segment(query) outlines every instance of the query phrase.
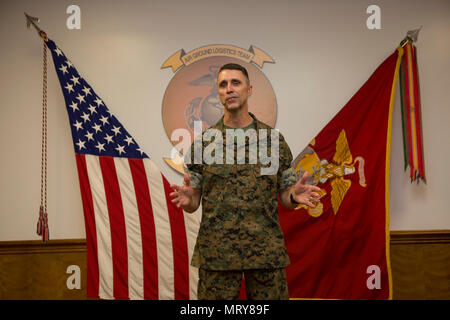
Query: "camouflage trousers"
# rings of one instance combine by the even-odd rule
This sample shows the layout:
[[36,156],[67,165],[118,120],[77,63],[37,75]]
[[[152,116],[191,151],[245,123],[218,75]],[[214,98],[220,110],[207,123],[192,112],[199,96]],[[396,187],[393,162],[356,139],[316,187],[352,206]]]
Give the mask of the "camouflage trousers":
[[237,300],[241,289],[242,281],[244,277],[247,299],[250,300],[288,300],[289,296],[286,278],[286,273],[284,268],[270,269],[236,270],[207,270],[199,268],[198,297],[199,300]]

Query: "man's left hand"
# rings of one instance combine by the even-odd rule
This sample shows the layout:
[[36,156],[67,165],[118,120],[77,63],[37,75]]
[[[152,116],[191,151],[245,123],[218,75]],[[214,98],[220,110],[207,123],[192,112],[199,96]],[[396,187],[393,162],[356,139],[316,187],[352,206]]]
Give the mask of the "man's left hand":
[[321,189],[317,186],[311,185],[306,184],[306,181],[309,175],[308,172],[305,172],[301,179],[295,184],[292,193],[292,195],[295,201],[301,204],[304,204],[310,207],[314,208],[320,197],[320,193]]

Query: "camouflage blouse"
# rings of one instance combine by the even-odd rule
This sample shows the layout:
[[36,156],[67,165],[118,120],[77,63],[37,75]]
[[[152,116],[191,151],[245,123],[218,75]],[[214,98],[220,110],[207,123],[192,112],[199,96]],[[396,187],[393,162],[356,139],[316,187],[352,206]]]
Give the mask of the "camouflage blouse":
[[[291,167],[292,155],[289,147],[280,133],[276,130],[256,119],[254,115],[249,114],[255,119],[245,132],[247,134],[252,127],[257,136],[253,140],[248,135],[245,141],[245,160],[243,152],[239,152],[239,139],[233,143],[234,163],[230,165],[226,153],[226,127],[223,123],[223,118],[210,129],[216,129],[216,139],[204,139],[198,144],[203,152],[207,146],[215,142],[220,147],[211,153],[215,157],[216,151],[223,152],[223,163],[199,158],[200,152],[194,153],[194,142],[185,160],[192,187],[202,190],[202,219],[192,260],[192,266],[213,270],[230,270],[279,268],[290,264],[278,218],[278,192],[297,182],[297,176]],[[252,146],[258,145],[258,158],[252,156]],[[276,167],[271,174],[261,173],[270,167]],[[273,158],[263,157],[265,153]],[[221,132],[222,137],[217,139]],[[201,139],[201,134],[196,140]],[[267,159],[272,159],[271,164]]]

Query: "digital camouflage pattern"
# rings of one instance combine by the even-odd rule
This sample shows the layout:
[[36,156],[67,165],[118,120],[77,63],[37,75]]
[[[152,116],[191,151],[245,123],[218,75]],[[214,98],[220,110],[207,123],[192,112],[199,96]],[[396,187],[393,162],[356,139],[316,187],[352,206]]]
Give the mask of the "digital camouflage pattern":
[[[285,246],[283,234],[279,224],[278,215],[278,191],[291,185],[297,181],[297,176],[290,166],[292,159],[292,154],[282,135],[279,133],[279,165],[277,173],[272,175],[262,175],[260,170],[262,165],[258,157],[256,164],[248,164],[248,146],[246,142],[245,164],[195,164],[193,160],[187,167],[193,188],[202,188],[202,219],[192,259],[192,265],[204,269],[219,270],[267,269],[284,267],[290,264],[289,259]],[[253,114],[249,114],[254,117],[253,125],[257,132],[261,129],[268,129],[267,139],[270,155],[270,130],[275,130],[255,118]],[[223,118],[212,127],[221,131],[223,135],[224,158],[225,156],[225,128]],[[194,155],[193,144],[189,153],[192,160]],[[203,149],[212,142],[203,141]],[[235,160],[237,150],[235,146]]]
[[265,270],[261,269],[238,271],[233,270],[229,271],[222,271],[199,269],[198,296],[198,300],[234,300],[238,299],[241,287],[243,276],[244,275],[246,286],[246,291],[247,299],[252,300],[285,300],[289,299],[289,294],[286,279],[286,272],[284,268],[276,268],[278,269]]

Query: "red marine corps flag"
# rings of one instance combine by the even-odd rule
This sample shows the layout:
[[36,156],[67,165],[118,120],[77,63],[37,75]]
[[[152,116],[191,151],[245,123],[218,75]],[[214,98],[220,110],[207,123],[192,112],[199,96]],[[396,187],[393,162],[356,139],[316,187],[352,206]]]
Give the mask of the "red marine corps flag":
[[294,210],[288,210],[279,204],[280,222],[285,235],[285,240],[291,263],[287,270],[290,298],[340,299],[392,299],[392,289],[389,256],[389,167],[392,111],[396,81],[403,50],[401,46],[381,64],[362,87],[296,158],[291,165],[301,177],[306,170],[309,174],[309,183],[319,186],[322,190],[320,201],[314,209],[300,205]]

